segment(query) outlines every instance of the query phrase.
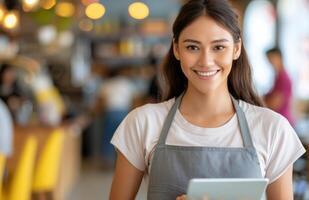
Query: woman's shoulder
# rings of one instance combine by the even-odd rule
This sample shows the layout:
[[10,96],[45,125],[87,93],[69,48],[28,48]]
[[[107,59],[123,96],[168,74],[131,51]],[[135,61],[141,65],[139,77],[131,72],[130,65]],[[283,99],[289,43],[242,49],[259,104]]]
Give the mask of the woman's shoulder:
[[253,140],[258,148],[261,148],[268,152],[273,151],[267,148],[273,147],[275,143],[279,143],[286,144],[286,139],[289,138],[290,142],[295,143],[296,147],[299,144],[296,144],[298,140],[296,134],[294,130],[286,118],[280,114],[268,108],[253,105],[243,101],[240,101],[239,104],[243,110],[245,114],[249,127],[251,133],[253,137]]
[[175,100],[174,101],[174,98],[158,103],[148,103],[144,105],[138,107],[132,110],[129,114],[130,117],[145,118],[149,117],[162,116],[166,116],[168,112],[172,106]]
[[240,100],[239,99],[239,104],[246,116],[249,120],[261,123],[270,125],[271,124],[278,123],[286,118],[283,117],[283,116],[276,112],[268,108],[254,105],[244,101]]

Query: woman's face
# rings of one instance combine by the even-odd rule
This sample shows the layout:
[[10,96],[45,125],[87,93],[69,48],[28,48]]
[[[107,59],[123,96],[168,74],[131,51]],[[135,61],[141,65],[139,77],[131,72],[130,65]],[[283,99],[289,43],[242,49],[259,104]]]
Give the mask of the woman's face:
[[233,60],[237,59],[239,57],[241,50],[241,42],[235,43],[230,32],[218,24],[211,18],[207,16],[201,16],[185,28],[181,33],[179,37],[178,43],[174,43],[174,55],[180,62],[182,70],[188,80],[188,90],[196,90],[202,93],[207,93],[216,90],[227,90],[227,78],[231,70]]

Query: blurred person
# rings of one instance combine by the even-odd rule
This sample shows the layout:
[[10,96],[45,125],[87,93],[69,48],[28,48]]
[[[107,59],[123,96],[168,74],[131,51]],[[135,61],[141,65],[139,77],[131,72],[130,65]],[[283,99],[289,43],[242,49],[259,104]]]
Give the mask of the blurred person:
[[5,103],[0,99],[0,153],[8,157],[12,154],[12,150],[13,128],[13,124],[12,120],[11,115]]
[[17,116],[17,113],[20,108],[22,104],[22,93],[21,89],[18,85],[17,78],[16,69],[10,65],[5,63],[0,66],[0,97],[7,105],[14,118],[18,117]]
[[103,163],[106,167],[110,167],[114,166],[115,156],[114,146],[109,143],[113,135],[120,123],[129,112],[132,106],[133,101],[136,94],[136,87],[128,76],[128,71],[130,71],[128,67],[120,67],[115,69],[110,69],[109,75],[102,85],[100,89],[100,101],[102,105],[103,109],[103,127],[102,150],[102,156],[104,163]]
[[87,108],[92,109],[90,110],[94,109],[98,92],[100,87],[104,81],[106,74],[106,67],[95,63],[91,65],[91,71],[86,79],[86,80],[82,88],[83,96],[83,102]]
[[162,96],[162,102],[155,104],[148,104],[135,109],[127,115],[116,131],[111,142],[117,150],[117,159],[115,172],[110,195],[110,199],[134,199],[144,176],[148,185],[148,200],[167,200],[184,199],[189,180],[193,178],[268,178],[269,182],[266,192],[267,200],[282,200],[293,199],[293,187],[292,176],[293,164],[305,151],[297,135],[287,120],[279,114],[263,106],[262,101],[253,88],[251,70],[242,41],[237,15],[226,0],[189,0],[181,9],[173,25],[173,40],[162,69],[165,79]]
[[158,49],[158,46],[154,46],[150,52],[149,57],[148,55],[149,64],[152,68],[152,77],[150,80],[149,87],[148,87],[146,95],[147,95],[146,102],[151,103],[155,103],[159,102],[160,98],[159,79],[158,81],[159,64],[160,60],[159,56],[156,52],[159,50],[160,52],[160,49]]
[[98,98],[100,93],[100,88],[106,79],[106,75],[107,71],[105,66],[102,66],[97,63],[93,63],[91,67],[91,72],[87,78],[82,88],[83,96],[83,103],[85,107],[86,112],[90,120],[88,125],[85,129],[82,136],[82,154],[83,158],[89,159],[95,164],[99,163],[98,157],[100,156],[101,141],[102,129],[103,131],[102,120],[103,116],[101,102]]
[[18,79],[17,74],[17,68],[7,63],[3,63],[0,67],[0,98],[6,103],[14,121],[19,125],[23,125],[27,124],[29,120],[33,110],[32,111],[33,105],[31,99],[31,95],[30,88],[26,88],[26,84],[22,84]]
[[[13,122],[12,120],[10,111],[8,109],[6,104],[0,99],[0,154],[6,158],[8,158],[12,155],[13,151],[13,133],[14,135],[13,128]],[[4,164],[4,168],[2,182],[5,183],[8,181],[8,171],[6,165],[7,164]]]
[[158,78],[156,74],[155,74],[150,81],[150,82],[147,92],[147,97],[146,101],[149,103],[158,103],[160,99],[160,95],[159,88]]
[[275,79],[274,84],[271,90],[265,95],[264,99],[267,107],[279,113],[288,119],[288,120],[293,127],[296,123],[292,114],[292,83],[290,78],[284,66],[281,50],[279,48],[275,47],[275,48],[268,49],[266,53],[269,61],[275,73]]

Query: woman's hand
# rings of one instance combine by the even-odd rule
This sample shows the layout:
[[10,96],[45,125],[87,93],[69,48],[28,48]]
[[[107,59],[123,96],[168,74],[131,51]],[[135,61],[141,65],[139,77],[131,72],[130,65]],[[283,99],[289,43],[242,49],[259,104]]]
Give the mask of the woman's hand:
[[180,196],[179,196],[175,199],[178,200],[186,200],[186,195],[182,195]]

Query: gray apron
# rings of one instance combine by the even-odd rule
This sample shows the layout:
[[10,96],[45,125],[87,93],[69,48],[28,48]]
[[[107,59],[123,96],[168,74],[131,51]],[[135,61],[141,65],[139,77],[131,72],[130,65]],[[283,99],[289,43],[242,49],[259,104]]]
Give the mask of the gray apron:
[[203,147],[182,146],[166,145],[166,140],[168,133],[176,112],[180,105],[182,95],[176,99],[165,120],[158,143],[154,152],[150,173],[147,200],[175,200],[176,197],[186,193],[189,180],[193,178],[262,178],[261,171],[256,151],[252,142],[247,122],[244,113],[234,98],[232,98],[233,104],[236,111],[239,126],[243,141],[244,147],[240,148]]

